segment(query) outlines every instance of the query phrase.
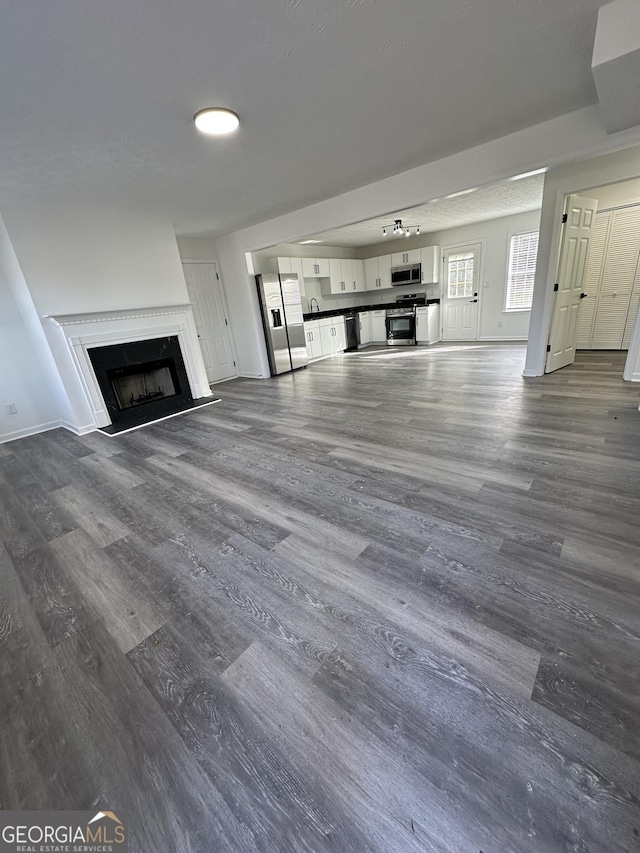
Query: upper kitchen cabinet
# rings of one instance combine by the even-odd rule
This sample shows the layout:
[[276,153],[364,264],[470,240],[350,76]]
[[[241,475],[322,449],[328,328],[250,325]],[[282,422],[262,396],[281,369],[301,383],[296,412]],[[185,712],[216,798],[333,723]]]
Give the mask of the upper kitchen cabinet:
[[393,267],[398,266],[402,266],[407,264],[420,263],[421,261],[421,249],[414,249],[403,252],[396,252],[391,255],[391,264]]
[[301,258],[278,257],[277,260],[279,273],[290,274],[296,274],[300,285],[300,290],[304,295],[304,278],[303,259]]
[[421,280],[422,284],[439,283],[440,259],[441,250],[439,246],[432,246],[421,249],[421,257],[422,275]]
[[321,258],[317,259],[313,258],[302,258],[302,266],[305,278],[326,278],[330,277],[329,258]]
[[366,290],[364,267],[364,262],[359,259],[353,259],[351,262],[351,267],[353,290],[358,291],[362,291]]
[[391,287],[391,277],[392,255],[385,255],[366,259],[364,262],[365,290],[373,290]]
[[356,259],[329,259],[329,288],[331,293],[351,293],[365,290],[364,269],[363,261]]
[[339,259],[329,259],[329,289],[332,294],[339,293],[343,293],[347,291],[346,280],[343,276],[342,265],[342,261]]

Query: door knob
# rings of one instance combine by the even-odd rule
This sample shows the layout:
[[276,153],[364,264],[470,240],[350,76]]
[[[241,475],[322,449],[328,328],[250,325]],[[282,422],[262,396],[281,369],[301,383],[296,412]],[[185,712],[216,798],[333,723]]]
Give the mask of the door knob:
[[473,299],[469,301],[472,303],[477,303],[478,301],[478,299]]
[[588,296],[588,293],[585,292],[580,294],[580,299],[582,299]]

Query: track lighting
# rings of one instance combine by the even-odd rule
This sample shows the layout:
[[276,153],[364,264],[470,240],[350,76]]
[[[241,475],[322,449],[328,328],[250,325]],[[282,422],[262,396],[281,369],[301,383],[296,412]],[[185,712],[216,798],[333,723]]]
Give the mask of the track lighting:
[[396,219],[392,225],[387,225],[382,227],[383,236],[387,236],[387,229],[392,229],[393,235],[400,236],[410,236],[412,227],[414,229],[417,236],[420,232],[420,226],[403,226],[402,219]]

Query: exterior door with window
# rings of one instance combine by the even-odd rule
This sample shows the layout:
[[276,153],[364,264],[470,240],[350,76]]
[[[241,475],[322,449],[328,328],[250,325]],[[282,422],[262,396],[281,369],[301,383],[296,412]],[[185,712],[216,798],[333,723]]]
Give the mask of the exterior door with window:
[[443,314],[442,340],[468,341],[477,340],[478,328],[479,282],[481,246],[477,244],[470,246],[445,249],[444,258]]
[[237,372],[232,350],[228,324],[225,314],[223,298],[215,262],[205,263],[184,263],[183,269],[192,307],[195,323],[209,384],[235,377]]

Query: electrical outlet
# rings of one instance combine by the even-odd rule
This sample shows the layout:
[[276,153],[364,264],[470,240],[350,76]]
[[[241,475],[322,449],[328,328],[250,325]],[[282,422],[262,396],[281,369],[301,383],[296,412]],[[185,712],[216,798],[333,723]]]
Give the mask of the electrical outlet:
[[11,415],[13,414],[17,414],[17,408],[15,404],[16,403],[10,403],[6,404],[6,410],[7,414]]
[[503,326],[503,321],[501,320],[499,320],[497,324],[499,328]]

